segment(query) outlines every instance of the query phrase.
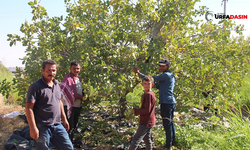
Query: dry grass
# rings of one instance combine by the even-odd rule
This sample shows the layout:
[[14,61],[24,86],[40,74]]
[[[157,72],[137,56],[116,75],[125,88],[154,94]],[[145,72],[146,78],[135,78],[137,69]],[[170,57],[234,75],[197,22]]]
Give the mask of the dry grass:
[[[28,125],[24,122],[24,120],[19,117],[14,117],[16,118],[0,118],[0,149],[4,149],[4,144],[9,138],[12,135],[13,131],[24,128],[24,127]],[[8,106],[4,105],[3,101],[3,97],[4,96],[0,95],[0,116],[6,114],[8,114],[14,111],[17,111],[22,113],[24,112],[24,108],[20,106]]]
[[6,114],[8,114],[14,111],[17,111],[23,113],[25,112],[24,107],[20,106],[1,106],[0,104],[0,116]]
[[22,129],[26,126],[28,125],[24,122],[24,120],[17,116],[18,117],[12,118],[0,118],[0,123],[1,121],[0,128],[0,149],[4,149],[4,144],[9,138],[13,133],[13,131],[20,129]]

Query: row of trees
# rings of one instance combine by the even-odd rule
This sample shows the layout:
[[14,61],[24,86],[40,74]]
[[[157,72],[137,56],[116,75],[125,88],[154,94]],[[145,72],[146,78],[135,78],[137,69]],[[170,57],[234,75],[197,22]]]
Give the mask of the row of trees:
[[[44,7],[35,0],[29,3],[33,12],[32,24],[25,20],[20,29],[24,36],[12,34],[7,35],[11,46],[20,41],[26,48],[26,56],[22,59],[25,66],[24,78],[17,78],[23,81],[19,83],[20,93],[24,97],[28,85],[39,78],[42,61],[49,58],[53,59],[59,64],[58,68],[57,79],[61,80],[64,75],[68,73],[67,69],[71,61],[78,60],[82,65],[82,71],[80,75],[84,83],[84,88],[87,95],[97,103],[106,100],[121,104],[121,114],[123,117],[126,107],[126,95],[134,89],[139,82],[133,71],[133,67],[138,66],[142,72],[152,75],[157,74],[158,67],[157,63],[160,58],[168,57],[171,61],[171,68],[176,78],[175,94],[179,104],[184,105],[188,103],[197,104],[203,104],[210,103],[212,99],[214,105],[224,105],[224,101],[233,101],[238,87],[242,84],[242,79],[247,72],[247,68],[249,59],[249,39],[245,39],[241,34],[244,26],[237,26],[230,20],[221,20],[218,24],[214,24],[195,19],[198,16],[203,16],[209,9],[201,6],[199,10],[194,10],[194,5],[199,0],[164,0],[150,1],[140,0],[136,1],[128,0],[83,0],[75,1],[65,0],[67,16],[63,16],[49,17]],[[235,31],[240,35],[236,37],[230,37],[232,31]],[[201,92],[210,93],[206,100]]]

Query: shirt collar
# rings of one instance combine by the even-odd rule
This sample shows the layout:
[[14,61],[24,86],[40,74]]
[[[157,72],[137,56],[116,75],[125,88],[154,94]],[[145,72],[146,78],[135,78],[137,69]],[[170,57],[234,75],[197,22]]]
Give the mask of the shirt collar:
[[[70,73],[70,77],[74,78],[75,77],[73,73],[71,71]],[[79,78],[79,75],[76,76]]]
[[[45,80],[43,76],[41,78],[44,84],[48,87],[50,87]],[[52,80],[55,85],[57,84],[57,81],[54,79]]]
[[165,72],[169,72],[169,69],[165,70],[167,71],[163,71]]

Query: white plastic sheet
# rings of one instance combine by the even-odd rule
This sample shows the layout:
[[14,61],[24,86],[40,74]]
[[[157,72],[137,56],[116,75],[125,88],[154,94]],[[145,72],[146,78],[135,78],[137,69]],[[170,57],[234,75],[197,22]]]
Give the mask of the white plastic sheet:
[[1,118],[14,118],[16,116],[20,115],[22,113],[15,111],[8,114],[5,114],[1,116],[0,117]]

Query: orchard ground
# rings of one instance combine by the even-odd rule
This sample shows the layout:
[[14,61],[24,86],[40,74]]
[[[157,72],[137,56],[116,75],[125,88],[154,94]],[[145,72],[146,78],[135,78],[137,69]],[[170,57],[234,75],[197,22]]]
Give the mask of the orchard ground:
[[[4,144],[9,138],[15,130],[21,129],[27,125],[21,118],[17,117],[13,118],[0,118],[0,123],[1,121],[0,128],[0,149],[4,149]],[[3,96],[0,93],[0,116],[6,114],[8,114],[14,111],[23,112],[24,112],[24,108],[20,106],[16,106],[10,105],[8,106],[4,105],[3,99],[4,100]]]
[[[9,138],[13,133],[13,131],[21,129],[28,125],[28,124],[24,122],[24,120],[19,117],[15,117],[13,118],[0,118],[0,123],[1,121],[0,128],[0,149],[4,149],[4,145]],[[25,112],[25,108],[20,106],[8,105],[4,105],[3,99],[4,100],[3,96],[0,93],[0,116],[6,114],[8,114],[14,111],[17,111],[23,113]],[[104,145],[106,146],[100,146],[92,148],[88,148],[74,149],[77,150],[117,150],[119,149],[111,146]],[[160,150],[159,148],[155,148],[154,150]]]

